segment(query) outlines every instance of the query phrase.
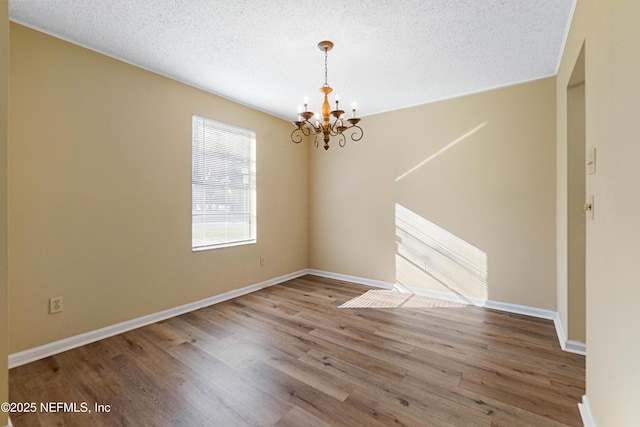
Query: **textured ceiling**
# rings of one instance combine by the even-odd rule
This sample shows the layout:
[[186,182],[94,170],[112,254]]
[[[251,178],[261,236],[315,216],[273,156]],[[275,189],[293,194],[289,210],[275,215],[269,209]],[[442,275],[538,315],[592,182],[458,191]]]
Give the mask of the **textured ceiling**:
[[328,81],[347,108],[357,100],[359,115],[368,115],[519,83],[556,74],[575,0],[326,0],[322,1],[196,0],[9,0],[11,20],[286,119],[294,119],[304,96],[310,98],[310,110],[320,109],[320,89],[324,81],[324,55],[316,46],[322,39],[336,43],[328,58]]

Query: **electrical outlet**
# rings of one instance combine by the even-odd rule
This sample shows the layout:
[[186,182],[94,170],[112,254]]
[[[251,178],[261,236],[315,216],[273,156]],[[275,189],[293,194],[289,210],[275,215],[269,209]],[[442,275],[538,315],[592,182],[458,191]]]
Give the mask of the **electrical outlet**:
[[54,297],[49,299],[49,314],[52,314],[60,312],[63,310],[63,298],[61,297]]
[[260,265],[265,265],[265,256],[260,256]]

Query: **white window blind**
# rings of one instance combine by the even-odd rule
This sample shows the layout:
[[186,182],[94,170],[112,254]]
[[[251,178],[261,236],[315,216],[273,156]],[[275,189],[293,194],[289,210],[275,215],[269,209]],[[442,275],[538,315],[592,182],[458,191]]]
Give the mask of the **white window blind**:
[[198,250],[240,244],[256,243],[256,227],[255,132],[197,116],[192,117],[192,250]]

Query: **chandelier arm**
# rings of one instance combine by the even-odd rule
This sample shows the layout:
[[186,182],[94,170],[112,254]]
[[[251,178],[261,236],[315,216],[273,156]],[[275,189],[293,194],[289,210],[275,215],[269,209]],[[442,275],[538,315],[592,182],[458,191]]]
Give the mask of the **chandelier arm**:
[[306,122],[308,126],[305,126],[301,129],[303,129],[303,133],[307,136],[311,135],[313,132],[315,135],[315,129],[313,125],[307,121],[308,122]]
[[308,136],[312,134],[316,135],[319,131],[317,127],[307,120],[304,120],[304,125],[300,127],[300,129],[305,136]]
[[299,128],[299,129],[304,136],[309,136],[310,134],[310,132],[307,126],[303,126]]
[[346,139],[343,133],[341,133],[339,134],[338,143],[340,147],[344,147],[346,144]]
[[354,126],[349,126],[349,130],[354,130],[348,134],[350,136],[352,141],[360,141],[364,135],[364,132],[361,127],[357,125],[352,125]]
[[291,134],[291,141],[297,144],[302,142],[303,140],[304,131],[303,131],[300,129],[297,128],[293,130]]
[[[342,133],[351,127],[351,126],[345,128],[344,126],[344,122],[342,120],[338,119],[331,125],[331,131],[332,131],[331,135],[334,136]],[[342,126],[342,130],[340,129]]]
[[350,137],[352,141],[357,141],[361,140],[363,136],[363,132],[362,128],[356,125],[352,125],[347,129],[349,130],[353,129],[353,132],[350,132]]

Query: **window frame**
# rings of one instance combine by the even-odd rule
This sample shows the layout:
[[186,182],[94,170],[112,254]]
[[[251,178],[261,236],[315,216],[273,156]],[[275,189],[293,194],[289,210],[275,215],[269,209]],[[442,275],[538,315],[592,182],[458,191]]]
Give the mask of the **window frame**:
[[[199,115],[192,114],[192,182],[191,201],[192,205],[191,222],[191,252],[196,252],[257,243],[256,139],[255,131]],[[232,201],[227,200],[223,203],[213,201],[216,197],[216,193],[229,193],[244,186],[244,191],[239,198],[231,197]],[[225,228],[220,234],[221,239],[207,239],[207,231],[200,230],[198,235],[197,226],[205,228],[209,225]],[[233,177],[227,176],[219,180],[221,169],[217,164],[223,161],[227,164],[233,160]],[[234,149],[230,147],[235,143],[247,143],[248,147],[241,149],[242,153],[237,156]],[[242,238],[234,236],[234,232],[229,232],[230,224],[240,225]],[[247,210],[234,211],[229,209],[233,203],[249,205]],[[229,150],[234,150],[233,155],[220,146],[220,138],[224,138],[225,133],[235,136],[222,142]],[[207,215],[224,217],[224,221],[207,221]],[[202,122],[202,135],[197,134],[197,122]],[[228,219],[235,214],[243,219],[233,222]],[[216,183],[219,187],[223,182],[226,190],[215,189]],[[207,182],[210,176],[217,176],[218,180]],[[213,137],[206,137],[207,130],[214,133]],[[200,171],[196,171],[199,161],[203,165]],[[196,206],[202,206],[202,213],[196,210]],[[223,136],[215,136],[215,131],[220,132]],[[217,152],[215,147],[211,147],[218,143]],[[223,206],[224,210],[216,210]],[[198,154],[197,149],[203,151]],[[241,176],[242,182],[238,181]]]

